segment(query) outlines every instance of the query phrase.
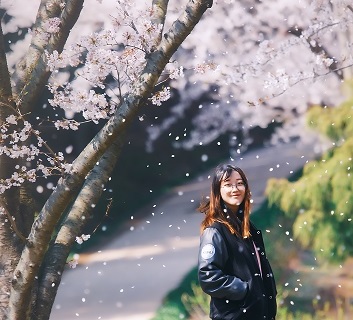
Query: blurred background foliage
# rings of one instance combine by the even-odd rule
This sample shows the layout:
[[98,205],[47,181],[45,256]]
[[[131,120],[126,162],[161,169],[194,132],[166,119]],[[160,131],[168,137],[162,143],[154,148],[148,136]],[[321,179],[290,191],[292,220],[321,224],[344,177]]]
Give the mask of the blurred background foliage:
[[353,233],[351,213],[353,212],[353,199],[352,195],[353,185],[352,173],[353,161],[353,123],[351,118],[353,113],[353,100],[348,100],[336,108],[316,106],[310,109],[307,117],[309,126],[323,134],[332,141],[332,148],[325,153],[320,159],[308,163],[304,166],[302,176],[296,181],[291,182],[285,179],[269,179],[266,191],[270,205],[277,205],[286,215],[294,220],[293,227],[294,237],[306,248],[313,249],[319,258],[333,262],[342,262],[348,257],[353,255]]

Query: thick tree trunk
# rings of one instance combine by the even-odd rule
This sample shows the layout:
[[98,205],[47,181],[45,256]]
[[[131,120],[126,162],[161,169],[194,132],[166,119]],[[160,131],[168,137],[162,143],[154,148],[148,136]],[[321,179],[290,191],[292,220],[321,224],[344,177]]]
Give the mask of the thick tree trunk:
[[[30,48],[24,58],[17,66],[13,79],[14,85],[14,97],[12,90],[5,52],[2,29],[0,23],[0,123],[4,123],[7,117],[12,114],[16,114],[17,102],[21,100],[20,109],[28,111],[36,106],[33,102],[37,100],[47,81],[50,74],[46,66],[44,56],[44,50],[52,51],[56,50],[61,51],[72,28],[80,14],[82,8],[83,0],[67,0],[64,8],[61,13],[60,5],[62,1],[55,0],[51,1],[52,5],[48,7],[48,1],[43,0],[39,9],[35,27],[38,32],[34,34]],[[11,283],[14,278],[14,270],[20,258],[25,239],[28,235],[34,219],[34,209],[31,197],[26,191],[25,184],[22,188],[13,187],[0,195],[0,206],[4,208],[0,214],[0,284],[1,288],[0,305],[0,319],[7,319]],[[48,17],[53,17],[59,14],[62,18],[61,32],[51,38],[48,44],[40,41],[43,30],[42,26]],[[19,161],[0,154],[0,179],[10,178]],[[20,303],[28,303],[27,312],[30,312],[30,307],[33,303],[33,293],[31,289],[28,296]],[[26,315],[22,314],[19,319],[25,319]]]
[[14,235],[8,218],[6,214],[0,212],[0,226],[1,224],[0,233],[0,319],[6,319],[7,310],[10,294],[11,282],[13,275],[15,269],[19,259],[21,252],[20,244]]
[[[0,318],[5,319],[10,294],[11,280],[16,266],[20,256],[23,245],[16,234],[17,227],[19,219],[18,211],[19,207],[19,188],[11,188],[0,195]],[[0,123],[3,123],[9,115],[13,113],[14,105],[12,99],[12,94],[9,74],[5,52],[2,28],[0,23]],[[15,168],[17,161],[4,155],[0,155],[0,181],[10,177]]]
[[40,272],[39,283],[39,290],[35,309],[31,319],[34,320],[45,320],[49,319],[52,307],[59,287],[66,262],[68,256],[77,236],[81,236],[83,228],[92,217],[95,204],[99,201],[106,183],[111,175],[121,151],[124,141],[124,135],[121,135],[109,148],[96,165],[87,178],[67,217],[63,222],[57,235],[55,240],[50,246],[46,254],[45,260]]

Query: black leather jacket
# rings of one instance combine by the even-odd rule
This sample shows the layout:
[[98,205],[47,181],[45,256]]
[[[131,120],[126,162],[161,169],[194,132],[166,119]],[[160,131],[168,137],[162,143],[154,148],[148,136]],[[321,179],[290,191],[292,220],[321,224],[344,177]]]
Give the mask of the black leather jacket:
[[[231,234],[227,227],[223,224],[217,222],[205,229],[200,238],[200,244],[198,270],[198,276],[201,287],[205,292],[211,296],[210,311],[210,319],[235,320],[271,320],[275,318],[277,308],[276,303],[276,296],[277,292],[271,267],[267,259],[261,232],[251,225],[251,237],[247,239],[243,239]],[[261,263],[261,272],[255,251],[254,243],[258,251]]]

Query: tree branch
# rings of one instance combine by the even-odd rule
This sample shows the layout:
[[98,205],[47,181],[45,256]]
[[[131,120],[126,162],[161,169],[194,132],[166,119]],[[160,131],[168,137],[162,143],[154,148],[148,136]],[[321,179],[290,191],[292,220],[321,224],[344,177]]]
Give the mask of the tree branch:
[[[19,188],[14,187],[9,190],[7,190],[2,194],[0,196],[1,205],[4,209],[11,223],[11,227],[7,224],[3,225],[0,231],[4,240],[5,238],[8,243],[13,243],[19,251],[22,249],[22,245],[17,244],[18,237],[13,237],[13,233],[17,234],[20,239],[23,237],[16,224],[20,225],[20,220],[21,222],[19,211],[20,195]],[[7,117],[12,114],[15,107],[12,95],[12,91],[10,77],[5,50],[5,45],[3,32],[0,19],[0,126],[5,122]],[[15,171],[15,166],[19,163],[19,159],[10,159],[7,155],[3,154],[0,157],[0,180],[8,178],[8,175]],[[1,260],[0,264],[2,264]]]
[[[31,109],[31,105],[39,95],[38,95],[43,89],[50,75],[50,71],[47,68],[44,51],[47,50],[50,54],[55,50],[61,53],[72,28],[75,24],[82,10],[84,0],[66,0],[64,9],[61,9],[62,0],[55,0],[49,1],[45,0],[41,0],[36,19],[32,32],[32,40],[28,51],[22,60],[16,66],[13,76],[13,80],[15,84],[14,89],[14,95],[16,100],[21,102],[21,108],[24,113]],[[52,17],[58,17],[61,19],[60,30],[58,33],[50,35],[49,40],[45,28],[45,23]]]
[[152,2],[152,6],[154,13],[154,15],[152,19],[152,23],[158,25],[163,25],[160,32],[159,39],[157,43],[161,43],[160,42],[162,38],[162,35],[164,27],[165,19],[166,17],[169,0],[153,0]]
[[[12,109],[14,109],[14,105],[12,97],[12,92],[10,78],[5,50],[5,46],[3,32],[0,20],[0,124],[4,123],[7,117],[12,113]],[[17,161],[13,159],[10,160],[7,156],[1,154],[0,159],[0,179],[5,179],[9,173],[9,172],[13,172],[14,166],[16,165]]]
[[0,80],[1,78],[0,85],[0,102],[4,103],[8,103],[9,100],[12,95],[11,85],[10,80],[10,76],[8,68],[7,61],[4,44],[4,37],[1,23],[1,19],[0,21]]
[[1,211],[5,212],[5,213],[8,218],[12,228],[15,233],[22,241],[24,244],[26,241],[26,239],[21,233],[17,227],[15,222],[13,218],[9,212],[8,211],[6,207],[2,202],[0,199],[0,213]]
[[203,1],[189,1],[184,11],[174,23],[167,33],[165,34],[160,46],[161,49],[166,52],[170,51],[175,51],[179,47],[186,37],[192,30],[196,25],[201,18],[203,14],[208,8],[212,7],[213,1],[211,0],[205,0]]
[[[324,77],[332,73],[336,74],[341,71],[345,69],[353,67],[353,63],[345,66],[336,69],[330,70],[325,73],[321,74],[316,74],[313,76],[311,76],[300,78],[294,82],[290,84],[290,88],[294,87],[294,86],[307,80],[314,80],[321,77]],[[282,91],[275,93],[270,96],[268,96],[261,98],[256,101],[248,101],[248,105],[251,107],[262,104],[264,104],[268,101],[284,94],[289,89],[283,89]]]

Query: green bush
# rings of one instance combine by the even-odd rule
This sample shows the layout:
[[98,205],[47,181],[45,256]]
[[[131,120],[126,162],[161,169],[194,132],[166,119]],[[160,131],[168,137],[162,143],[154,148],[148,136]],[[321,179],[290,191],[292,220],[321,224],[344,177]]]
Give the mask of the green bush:
[[[331,306],[329,302],[325,301],[321,307],[318,300],[314,299],[312,302],[313,312],[295,311],[288,310],[291,308],[281,303],[285,300],[286,293],[285,293],[280,289],[277,297],[278,305],[277,320],[346,320],[345,307],[344,309],[343,303],[336,303],[336,307]],[[210,299],[208,295],[203,292],[200,286],[195,283],[191,285],[192,289],[192,293],[189,294],[185,293],[182,294],[181,299],[188,313],[188,319],[192,318],[194,320],[208,320],[209,307]],[[170,318],[159,318],[166,320],[175,320],[180,318],[168,317]],[[353,312],[353,307],[351,306],[349,311]]]
[[185,307],[189,314],[193,316],[193,320],[202,320],[209,319],[208,315],[209,311],[210,297],[203,292],[200,286],[195,283],[194,282],[191,286],[192,290],[192,294],[188,294],[184,293],[182,294],[181,299]]

